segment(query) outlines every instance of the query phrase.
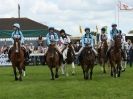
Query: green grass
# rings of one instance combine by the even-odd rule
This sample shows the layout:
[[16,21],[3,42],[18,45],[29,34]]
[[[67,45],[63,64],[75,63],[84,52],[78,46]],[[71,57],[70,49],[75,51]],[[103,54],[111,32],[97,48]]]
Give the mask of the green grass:
[[14,80],[13,72],[11,67],[0,67],[0,99],[133,99],[133,68],[127,68],[126,72],[122,73],[121,77],[119,78],[114,78],[110,77],[108,68],[107,74],[103,74],[99,66],[95,66],[94,70],[93,79],[92,81],[88,80],[89,81],[84,81],[82,72],[81,67],[77,67],[76,70],[76,75],[67,77],[60,75],[60,78],[53,81],[50,80],[50,72],[47,66],[36,66],[30,67],[31,66],[27,67],[27,75],[28,76],[24,77],[23,82],[15,81]]

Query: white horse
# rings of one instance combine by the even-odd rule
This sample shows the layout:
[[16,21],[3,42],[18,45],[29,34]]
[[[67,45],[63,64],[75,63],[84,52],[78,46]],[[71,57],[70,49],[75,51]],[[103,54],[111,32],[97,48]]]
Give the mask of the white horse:
[[[69,76],[68,69],[68,64],[71,64],[72,66],[72,71],[71,71],[73,76],[74,74],[75,76],[75,69],[74,60],[74,56],[72,52],[73,47],[71,50],[70,46],[72,45],[67,45],[64,51],[63,52],[63,58],[65,62],[66,63],[62,63],[62,67],[61,68],[63,76],[64,75]],[[69,57],[69,55],[70,55],[70,56]]]
[[[127,55],[128,47],[128,43],[127,42],[123,42],[122,45],[122,50],[124,51],[125,57],[127,60]],[[123,59],[121,63],[122,71],[126,71],[125,70],[127,66],[127,62],[128,61],[124,60]]]

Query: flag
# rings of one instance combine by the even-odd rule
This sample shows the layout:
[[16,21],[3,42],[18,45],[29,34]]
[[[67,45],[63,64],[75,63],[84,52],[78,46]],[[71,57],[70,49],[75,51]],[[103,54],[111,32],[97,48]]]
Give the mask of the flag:
[[82,28],[83,27],[79,26],[80,32],[82,35]]
[[20,5],[18,3],[18,18],[20,18]]
[[132,7],[125,3],[119,2],[118,8],[119,6],[120,10],[133,10],[133,7]]

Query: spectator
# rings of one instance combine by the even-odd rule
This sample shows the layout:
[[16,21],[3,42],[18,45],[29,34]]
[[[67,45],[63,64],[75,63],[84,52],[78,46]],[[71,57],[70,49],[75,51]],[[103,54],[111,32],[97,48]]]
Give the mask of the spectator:
[[132,67],[133,57],[133,45],[130,39],[128,42],[129,45],[128,50],[128,61],[130,65],[130,67]]
[[44,41],[41,35],[38,37],[37,44],[39,46],[44,46]]
[[32,53],[33,53],[35,48],[33,44],[31,42],[29,48],[31,52]]

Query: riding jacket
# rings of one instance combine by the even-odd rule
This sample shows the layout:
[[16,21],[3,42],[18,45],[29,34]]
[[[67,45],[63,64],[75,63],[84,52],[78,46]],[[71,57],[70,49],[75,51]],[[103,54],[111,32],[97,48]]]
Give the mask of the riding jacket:
[[61,43],[65,45],[66,44],[70,43],[71,41],[69,37],[67,36],[61,36],[60,39]]
[[93,48],[94,43],[94,39],[92,34],[90,33],[87,34],[86,32],[86,34],[82,36],[81,40],[82,44],[82,47],[85,47],[87,43],[88,44],[90,44]]
[[21,31],[19,30],[15,30],[17,31],[12,32],[11,39],[12,37],[12,42],[14,45],[14,38],[19,38],[20,39],[20,43],[23,44],[24,44],[24,37]]
[[107,40],[107,35],[105,34],[101,34],[99,38],[99,41],[102,42],[102,41]]
[[117,29],[113,29],[110,31],[110,36],[112,41],[113,40],[115,35],[119,34],[118,33],[118,30]]
[[48,33],[46,36],[46,41],[48,46],[52,43],[50,42],[54,42],[57,43],[59,40],[57,33]]

